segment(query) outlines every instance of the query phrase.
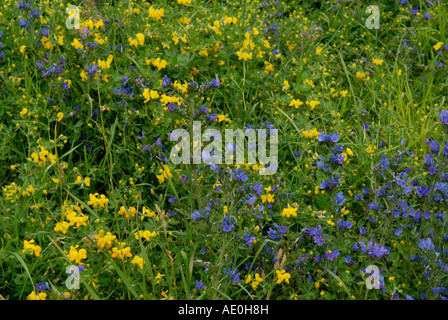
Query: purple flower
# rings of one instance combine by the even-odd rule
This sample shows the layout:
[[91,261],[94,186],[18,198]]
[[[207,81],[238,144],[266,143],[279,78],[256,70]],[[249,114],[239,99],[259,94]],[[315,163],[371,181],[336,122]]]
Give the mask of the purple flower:
[[429,145],[431,152],[436,153],[436,155],[439,151],[439,147],[440,147],[437,141],[436,140],[432,140],[426,139],[425,142]]
[[218,77],[217,79],[215,79],[211,80],[208,86],[211,87],[213,87],[218,88],[220,84],[220,81]]
[[39,292],[45,290],[51,291],[51,289],[48,283],[49,282],[44,282],[46,283],[39,283],[36,285],[37,289]]
[[222,227],[224,232],[229,232],[236,226],[232,223],[234,223],[234,219],[233,217],[229,219],[229,217],[224,217],[223,221],[222,222]]
[[367,205],[373,210],[376,211],[380,209],[381,207],[381,205],[375,201],[376,202],[372,202]]
[[274,230],[271,228],[269,228],[268,234],[272,241],[273,240],[280,240],[281,238],[279,234],[276,230]]
[[338,223],[338,225],[339,229],[343,229],[347,230],[352,228],[353,224],[352,222],[345,221],[344,222],[341,218]]
[[229,276],[232,280],[233,283],[237,283],[240,279],[239,277],[240,275],[241,274],[236,272],[239,270],[231,268],[228,269],[224,268],[223,270],[225,275]]
[[250,237],[249,235],[249,231],[247,231],[245,235],[244,235],[242,239],[246,244],[247,245],[250,247],[253,243],[255,241],[256,237]]
[[424,186],[426,185],[421,185],[416,188],[417,194],[419,197],[420,198],[424,197],[430,194],[431,190],[431,188],[429,187]]
[[345,197],[342,192],[340,192],[336,194],[335,199],[335,207],[337,213],[338,211],[338,207],[340,207],[344,205],[345,201]]
[[162,87],[166,87],[171,85],[171,81],[167,76],[166,74],[162,79]]
[[249,198],[248,201],[247,201],[250,206],[253,206],[255,202],[257,199],[257,197],[255,196],[253,196]]
[[376,242],[374,245],[372,240],[371,239],[367,245],[364,242],[360,241],[358,242],[362,253],[367,253],[370,257],[375,258],[377,259],[389,254],[390,250],[389,248],[385,247],[381,247]]
[[337,250],[330,251],[327,253],[327,257],[330,261],[334,261],[334,259],[338,257],[340,252],[340,250],[339,249],[335,249]]
[[196,284],[195,286],[197,290],[200,290],[205,288],[205,286],[203,282],[199,280],[196,280]]
[[434,249],[435,248],[433,243],[432,242],[431,238],[428,237],[427,239],[420,239],[419,242],[418,246],[421,250],[427,252],[425,251],[430,250],[431,253]]
[[448,125],[448,110],[442,110],[440,114],[439,113],[439,118],[441,121],[443,125]]

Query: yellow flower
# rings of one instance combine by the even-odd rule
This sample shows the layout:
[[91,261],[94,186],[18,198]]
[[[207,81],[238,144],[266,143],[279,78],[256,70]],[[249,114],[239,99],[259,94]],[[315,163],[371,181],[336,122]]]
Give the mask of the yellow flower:
[[145,45],[144,44],[144,40],[145,38],[143,34],[142,33],[138,33],[136,36],[138,41],[138,44],[141,46]]
[[295,106],[293,107],[297,108],[302,105],[303,105],[303,102],[298,99],[293,99],[289,104],[289,106]]
[[58,112],[60,113],[57,113],[58,122],[59,122],[63,119],[64,115],[62,112]]
[[237,53],[239,60],[242,60],[246,61],[252,59],[252,53],[250,52],[251,53],[244,52],[241,50],[239,51],[237,51]]
[[297,216],[297,212],[298,208],[293,208],[289,206],[289,203],[286,209],[285,207],[281,213],[282,218],[283,217],[286,216],[288,218],[292,216],[292,217],[296,217]]
[[133,217],[136,215],[137,211],[135,207],[129,207],[129,209],[127,209],[123,206],[121,206],[119,212],[118,210],[118,214],[123,215],[125,215],[126,218]]
[[277,278],[277,284],[279,284],[284,281],[289,284],[289,280],[291,276],[290,274],[285,272],[285,270],[276,270]]
[[77,244],[75,247],[71,246],[70,249],[69,254],[67,254],[67,258],[71,261],[75,261],[76,264],[80,264],[82,260],[87,258],[87,251],[84,249],[80,249],[78,252],[77,248],[79,247]]
[[145,262],[143,258],[142,258],[137,255],[135,255],[132,261],[131,262],[131,263],[136,265],[141,269],[143,269],[143,266]]
[[28,253],[32,255],[34,254],[36,256],[40,256],[41,251],[41,247],[37,245],[34,245],[34,240],[30,240],[30,241],[25,240],[24,243],[24,248],[22,251],[22,253]]
[[70,44],[74,47],[75,47],[76,50],[81,49],[83,49],[84,48],[83,44],[79,42],[79,40],[75,38],[73,42]]
[[91,179],[88,177],[87,176],[84,180],[84,184],[88,187],[90,186]]
[[117,249],[119,248],[116,247],[112,248],[112,252],[111,257],[113,258],[117,258],[123,259],[126,257],[132,257],[132,253],[130,253],[130,247],[126,247],[122,249]]
[[161,21],[163,16],[164,16],[164,9],[162,8],[158,9],[154,9],[152,5],[149,9],[149,16],[150,18],[154,18],[160,21]]
[[188,25],[190,23],[191,19],[184,17],[180,17],[178,21],[181,23]]
[[352,156],[354,155],[353,151],[349,148],[348,147],[346,148],[347,154],[347,155]]
[[28,110],[27,108],[23,108],[21,112],[20,111],[20,115],[23,119],[26,114],[27,114]]
[[60,223],[57,223],[55,227],[54,226],[54,230],[55,232],[59,232],[65,234],[66,234],[68,229],[69,229],[70,224],[68,222],[64,221]]
[[170,178],[168,177],[172,177],[172,175],[170,171],[170,168],[166,165],[164,165],[164,169],[162,170],[161,168],[159,171],[160,175],[156,175],[156,176],[158,179],[160,184],[164,182],[164,180]]
[[[104,235],[104,230],[100,230],[100,231],[98,235],[94,235],[97,240],[96,242],[101,249],[107,248],[105,249],[110,249],[114,241],[116,240],[116,236],[111,234],[112,233],[108,232],[106,233],[108,234]],[[99,252],[101,251],[99,250],[98,250]]]
[[372,60],[373,64],[378,65],[382,65],[384,61],[383,59],[377,59],[373,58]]
[[47,294],[42,292],[38,294],[37,294],[33,291],[27,296],[27,300],[46,300]]
[[319,133],[316,128],[314,128],[310,131],[303,131],[302,134],[305,138],[312,138],[317,137]]
[[437,51],[440,49],[443,44],[443,42],[438,42],[437,44],[433,46],[434,50]]
[[82,70],[80,74],[80,75],[82,79],[82,81],[84,81],[88,79],[87,75],[85,71],[86,70]]
[[19,51],[21,52],[19,53],[24,53],[26,48],[26,45],[23,45],[21,46]]
[[309,102],[307,100],[307,104],[311,105],[310,106],[311,111],[312,110],[318,105],[320,105],[320,101],[316,100],[313,100]]
[[143,205],[142,211],[146,216],[150,218],[154,216],[155,214],[156,213],[150,210],[144,206]]
[[153,66],[157,67],[159,71],[164,68],[168,65],[168,62],[165,60],[161,60],[160,58],[156,58],[158,59],[153,60],[152,65],[153,63]]

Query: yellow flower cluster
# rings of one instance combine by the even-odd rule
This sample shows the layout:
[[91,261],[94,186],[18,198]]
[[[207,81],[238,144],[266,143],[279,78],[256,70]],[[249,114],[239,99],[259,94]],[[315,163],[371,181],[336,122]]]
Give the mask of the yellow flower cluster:
[[109,69],[111,64],[113,60],[113,55],[109,55],[106,61],[104,61],[100,59],[98,59],[98,67],[101,69]]
[[137,255],[135,255],[132,261],[131,262],[131,263],[137,265],[140,269],[144,269],[143,268],[144,263],[145,263],[143,258],[142,258]]
[[166,60],[158,58],[154,58],[150,59],[146,59],[146,65],[150,65],[151,64],[156,67],[159,71],[166,67],[168,64],[168,62]]
[[3,193],[4,191],[5,200],[9,200],[12,204],[13,203],[19,198],[20,191],[23,189],[14,182],[13,181],[10,185],[6,185],[2,187]]
[[154,9],[152,5],[149,9],[149,16],[150,18],[154,18],[158,20],[159,21],[161,21],[164,15],[164,9],[162,8],[158,9]]
[[123,247],[125,248],[120,248],[116,247],[112,248],[112,255],[111,253],[112,258],[118,258],[123,259],[126,257],[132,257],[131,249],[130,247],[124,247],[124,245],[126,244],[124,243],[119,243],[120,247]]
[[127,209],[123,206],[121,206],[119,211],[118,212],[119,215],[125,215],[126,218],[133,217],[136,215],[137,211],[138,210],[134,207],[130,207]]
[[150,218],[154,216],[155,214],[156,213],[152,211],[144,206],[142,208],[142,212],[148,217]]
[[268,195],[261,195],[261,199],[263,204],[267,201],[269,203],[274,203],[274,195],[270,194],[266,194]]
[[319,133],[316,129],[316,128],[311,129],[313,130],[308,131],[304,131],[302,132],[302,136],[304,136],[306,138],[312,138],[317,137]]
[[160,175],[156,175],[156,176],[158,179],[160,184],[164,182],[164,181],[172,176],[170,169],[167,165],[164,165],[164,169],[160,169],[159,171]]
[[257,290],[256,289],[258,286],[263,280],[263,278],[257,273],[256,273],[254,278],[253,281],[251,276],[249,273],[246,277],[245,284],[247,284],[252,280],[251,286],[252,286],[253,290]]
[[133,46],[137,48],[139,45],[142,46],[144,45],[145,36],[141,33],[137,33],[139,34],[136,34],[136,39],[134,39],[131,37],[128,38],[128,39],[130,46]]
[[320,101],[316,100],[310,100],[312,101],[307,102],[309,101],[305,102],[308,103],[306,104],[310,106],[310,110],[312,110],[318,105],[320,105]]
[[144,98],[145,98],[144,103],[148,103],[151,99],[157,99],[159,98],[159,94],[158,91],[154,90],[150,90],[147,88],[145,88],[142,94]]
[[34,244],[35,241],[34,240],[30,240],[30,241],[25,240],[24,243],[24,248],[22,251],[22,253],[28,253],[32,255],[34,254],[36,256],[40,256],[41,250],[42,250],[40,246]]
[[27,300],[46,300],[47,294],[42,292],[38,294],[37,295],[34,291],[32,292],[27,296]]
[[44,146],[40,146],[41,151],[38,153],[34,152],[32,153],[30,159],[29,157],[29,161],[32,161],[40,166],[41,166],[45,165],[47,161],[51,162],[52,163],[56,162],[56,156],[54,155],[43,147]]
[[279,284],[284,281],[289,284],[289,280],[291,276],[290,274],[285,272],[285,270],[276,270],[277,278],[277,284]]
[[160,101],[161,102],[163,106],[167,105],[171,103],[176,103],[174,104],[181,105],[182,103],[182,98],[174,96],[170,96],[163,94],[162,95]]
[[89,219],[89,217],[84,215],[81,210],[81,209],[77,204],[76,206],[72,205],[70,207],[63,209],[63,215],[62,213],[63,218],[65,216],[68,221],[62,221],[56,224],[55,228],[54,226],[54,231],[59,232],[66,234],[70,226],[74,226],[76,224],[77,229],[78,228],[82,225],[87,227],[87,222]]
[[157,232],[153,231],[153,232],[146,230],[144,231],[140,230],[138,234],[137,232],[135,235],[135,239],[139,240],[139,237],[143,239],[143,238],[147,240],[148,242],[151,238],[155,238],[158,234]]
[[292,217],[296,217],[297,216],[297,212],[298,208],[294,208],[289,206],[289,203],[286,209],[285,207],[281,213],[281,216],[284,217],[286,216],[288,218],[292,216]]
[[[95,235],[97,245],[102,249],[107,248],[105,249],[109,249],[111,248],[113,243],[116,239],[116,236],[108,232],[105,234],[104,235],[104,230],[100,229],[99,234]],[[99,248],[98,251],[99,252],[100,252]]]
[[104,196],[106,195],[101,194],[99,198],[96,197],[100,194],[96,193],[94,194],[89,194],[89,196],[90,200],[87,203],[95,208],[98,206],[105,207],[108,205],[109,199]]
[[76,249],[80,246],[78,245],[74,246],[71,246],[70,249],[69,253],[67,254],[67,258],[71,260],[69,261],[73,261],[77,264],[80,264],[82,260],[87,258],[87,251],[84,249],[79,249],[79,251]]
[[293,107],[297,108],[302,105],[303,105],[303,102],[298,99],[293,99],[289,104],[289,106],[295,106]]

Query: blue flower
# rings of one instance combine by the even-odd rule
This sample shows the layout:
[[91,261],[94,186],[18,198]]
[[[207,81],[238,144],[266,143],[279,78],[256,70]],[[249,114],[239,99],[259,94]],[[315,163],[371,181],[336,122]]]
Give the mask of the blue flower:
[[196,290],[201,290],[205,288],[205,287],[204,283],[200,280],[196,280]]
[[162,79],[162,87],[166,87],[171,85],[171,81],[167,76],[166,74]]
[[250,247],[253,243],[255,241],[256,237],[250,237],[249,235],[249,231],[247,231],[245,235],[244,235],[242,239],[246,244],[247,245]]
[[222,227],[224,232],[229,232],[236,226],[232,223],[234,223],[234,219],[233,217],[229,219],[229,217],[224,217],[223,221],[222,222]]
[[338,207],[340,207],[344,205],[345,201],[345,197],[342,192],[338,192],[335,197],[335,208],[337,213],[338,211]]
[[334,259],[338,257],[340,253],[340,250],[338,249],[332,251],[327,253],[327,257],[330,261],[334,261]]
[[443,125],[448,125],[448,110],[442,110],[440,114],[439,113],[439,118]]
[[279,234],[276,230],[274,230],[271,228],[269,228],[268,234],[272,241],[273,240],[281,240],[281,238]]
[[203,282],[199,280],[196,280],[196,284],[195,286],[197,290],[200,290],[205,288],[205,286]]
[[224,268],[223,270],[225,275],[229,276],[232,280],[233,283],[237,283],[240,279],[240,273],[237,273],[238,270],[236,269],[232,270],[234,269],[232,267],[228,269]]
[[389,254],[390,250],[388,247],[381,247],[376,242],[374,245],[372,240],[371,239],[367,245],[364,242],[360,241],[358,242],[362,253],[367,253],[370,257],[375,258],[377,259]]
[[421,250],[426,252],[428,249],[430,252],[434,251],[434,244],[432,242],[431,238],[428,237],[427,239],[420,239],[419,242],[418,246]]
[[49,282],[44,282],[46,283],[39,283],[36,285],[37,289],[39,292],[45,290],[51,291],[51,289],[48,283]]

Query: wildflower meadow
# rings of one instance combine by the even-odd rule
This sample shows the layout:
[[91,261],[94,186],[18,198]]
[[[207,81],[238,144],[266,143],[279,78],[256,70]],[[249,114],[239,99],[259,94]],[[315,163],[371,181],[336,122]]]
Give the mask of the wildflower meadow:
[[26,1],[3,0],[0,13],[0,300],[448,300],[448,35],[448,3],[444,0],[351,1],[347,0],[152,0],[52,0]]

